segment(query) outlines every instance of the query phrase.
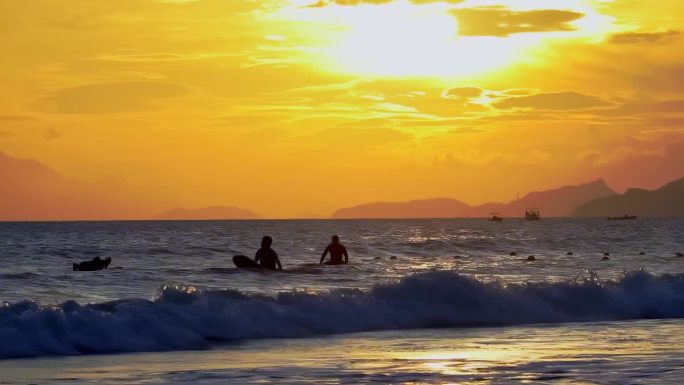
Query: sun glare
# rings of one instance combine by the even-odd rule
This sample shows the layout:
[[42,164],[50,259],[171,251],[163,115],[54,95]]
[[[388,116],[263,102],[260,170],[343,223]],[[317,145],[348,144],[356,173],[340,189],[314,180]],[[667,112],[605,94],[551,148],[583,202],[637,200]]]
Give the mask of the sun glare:
[[357,7],[355,17],[348,19],[348,29],[338,42],[330,47],[328,51],[331,64],[341,70],[351,72],[370,75],[401,76],[433,76],[470,75],[496,68],[501,62],[510,62],[517,50],[512,46],[502,46],[497,38],[481,39],[463,38],[459,37],[457,20],[438,7],[418,7],[405,3],[399,3],[384,8],[376,6]]
[[[538,48],[550,37],[561,38],[560,34],[525,33],[502,36],[460,36],[458,21],[451,12],[455,5],[444,2],[418,3],[407,0],[397,0],[380,4],[337,5],[333,3],[317,7],[311,7],[311,2],[296,1],[294,5],[281,9],[278,16],[297,21],[314,29],[326,29],[310,32],[317,36],[330,36],[330,41],[315,51],[321,56],[316,61],[321,68],[329,71],[373,76],[394,77],[475,77],[525,61],[530,62],[536,59],[529,53]],[[567,36],[582,37],[596,33],[596,14],[583,2],[581,12],[592,21],[576,23],[578,30],[565,32]],[[533,9],[539,2],[527,1],[525,9]],[[579,7],[580,1],[566,1],[567,5]]]

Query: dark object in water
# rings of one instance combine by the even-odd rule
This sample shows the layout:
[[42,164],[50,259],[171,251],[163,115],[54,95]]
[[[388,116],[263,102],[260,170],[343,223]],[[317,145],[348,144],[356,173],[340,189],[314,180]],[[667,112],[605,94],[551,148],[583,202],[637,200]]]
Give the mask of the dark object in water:
[[374,260],[380,260],[383,258],[379,257],[375,257]]
[[456,259],[460,259],[463,257],[459,255],[454,255],[453,258]]
[[525,216],[526,220],[530,221],[535,220],[539,220],[540,218],[540,214],[539,209],[535,208],[527,208],[525,211]]
[[605,261],[609,260],[611,259],[607,256],[605,256],[600,260]]
[[509,255],[512,256],[517,256],[517,253],[515,252],[510,252]]
[[73,263],[73,271],[96,271],[100,270],[107,269],[111,261],[110,257],[102,259],[98,256],[89,261],[85,261],[78,263]]
[[393,256],[395,255],[391,256],[390,257],[391,260],[396,260],[397,258],[397,256]]
[[527,261],[529,262],[533,261],[537,261],[536,260],[535,256],[531,255],[527,257]]
[[634,220],[638,217],[636,216],[630,216],[626,214],[624,216],[620,217],[607,217],[607,220]]
[[503,221],[503,218],[500,213],[496,212],[490,214],[489,222],[490,221],[500,222]]
[[645,255],[646,253],[642,251],[642,252],[639,253],[639,255]]
[[611,254],[608,252],[604,252],[603,256],[604,254],[604,256],[608,256]]
[[567,256],[571,256],[574,255],[573,252],[567,252],[566,254]]
[[241,268],[246,268],[259,269],[259,270],[263,269],[261,265],[260,265],[256,262],[248,257],[243,255],[236,255],[233,257],[233,261],[236,267]]
[[684,253],[680,252],[677,252],[675,255],[675,256],[680,257],[684,257]]

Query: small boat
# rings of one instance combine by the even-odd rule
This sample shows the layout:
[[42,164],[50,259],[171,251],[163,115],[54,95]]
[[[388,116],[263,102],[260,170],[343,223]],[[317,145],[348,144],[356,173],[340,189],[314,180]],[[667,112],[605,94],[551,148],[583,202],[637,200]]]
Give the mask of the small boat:
[[490,216],[489,221],[492,221],[499,222],[503,221],[503,218],[500,213],[496,212],[492,212],[494,213],[490,213]]
[[533,220],[539,220],[540,216],[539,209],[535,208],[526,208],[525,212],[525,216],[526,220],[532,221]]
[[634,220],[638,217],[636,215],[632,216],[625,214],[624,216],[620,217],[607,217],[607,220]]

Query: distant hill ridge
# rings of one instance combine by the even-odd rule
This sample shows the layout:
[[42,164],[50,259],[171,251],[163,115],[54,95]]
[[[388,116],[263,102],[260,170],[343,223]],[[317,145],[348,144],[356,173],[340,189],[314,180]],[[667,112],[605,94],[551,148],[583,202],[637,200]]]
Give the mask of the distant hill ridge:
[[522,217],[526,207],[536,207],[540,209],[542,216],[551,217],[569,216],[575,207],[589,201],[599,198],[615,195],[615,191],[608,186],[602,178],[588,183],[571,186],[567,186],[545,191],[532,192],[521,198],[508,203],[489,203],[477,206],[471,206],[458,200],[449,198],[442,198],[415,200],[406,202],[379,202],[364,204],[338,210],[333,213],[332,218],[342,219],[361,218],[442,218],[465,217],[486,217],[492,212],[499,212],[506,217]]
[[[0,221],[150,219],[183,219],[190,220],[213,219],[261,219],[259,215],[251,211],[231,206],[214,206],[193,210],[177,209],[165,211],[172,207],[182,206],[181,199],[170,192],[148,186],[130,185],[120,178],[109,178],[91,182],[86,182],[62,175],[51,168],[35,160],[15,158],[0,152]],[[666,184],[657,190],[629,189],[623,194],[616,194],[601,178],[584,184],[528,193],[523,198],[507,203],[489,203],[477,206],[471,206],[456,199],[448,198],[423,199],[406,202],[376,202],[337,210],[332,218],[427,218],[486,217],[491,212],[499,212],[505,217],[522,217],[526,207],[536,207],[540,209],[542,217],[560,217],[567,216],[590,217],[621,216],[625,214],[643,216],[684,216],[684,178]]]
[[471,216],[480,217],[485,216],[491,212],[499,212],[503,215],[509,217],[519,217],[524,216],[525,209],[529,207],[535,207],[539,209],[543,217],[565,217],[570,216],[574,208],[582,204],[592,200],[617,194],[616,192],[607,185],[604,179],[601,178],[587,183],[577,185],[565,186],[544,191],[539,191],[531,192],[520,199],[509,202],[504,204],[500,203],[493,203],[475,206]]
[[128,184],[121,178],[111,177],[92,182],[86,182],[65,176],[36,160],[17,158],[7,155],[0,151],[0,221],[35,221],[90,220],[142,220],[154,218],[161,219],[257,219],[261,217],[250,211],[234,207],[215,206],[197,210],[186,210],[180,209],[167,211],[160,215],[155,214],[181,205],[180,198],[162,189]]
[[472,208],[466,204],[455,199],[447,198],[435,198],[431,199],[414,200],[406,202],[375,202],[338,210],[332,215],[332,218],[340,219],[347,218],[421,218],[425,217],[436,218],[443,218],[464,216],[462,215]]
[[684,216],[684,178],[680,178],[652,191],[641,189],[629,189],[623,194],[619,194],[607,197],[595,199],[579,206],[571,214],[577,217],[597,217],[620,216],[627,214],[642,217],[661,217],[674,216],[679,217]]

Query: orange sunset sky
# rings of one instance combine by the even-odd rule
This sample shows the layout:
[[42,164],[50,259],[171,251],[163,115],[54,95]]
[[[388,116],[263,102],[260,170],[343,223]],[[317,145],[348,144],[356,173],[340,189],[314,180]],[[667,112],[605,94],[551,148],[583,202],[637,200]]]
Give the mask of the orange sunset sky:
[[[337,208],[373,201],[395,201],[435,197],[454,197],[471,204],[512,200],[516,194],[603,178],[619,192],[630,186],[652,188],[684,175],[684,0],[585,0],[116,0],[24,0],[0,2],[0,151],[8,157],[34,160],[79,183],[96,184],[103,200],[119,190],[116,212],[124,212],[129,200],[153,213],[176,207],[238,206],[272,218],[327,216]],[[16,186],[0,182],[8,195]]]

